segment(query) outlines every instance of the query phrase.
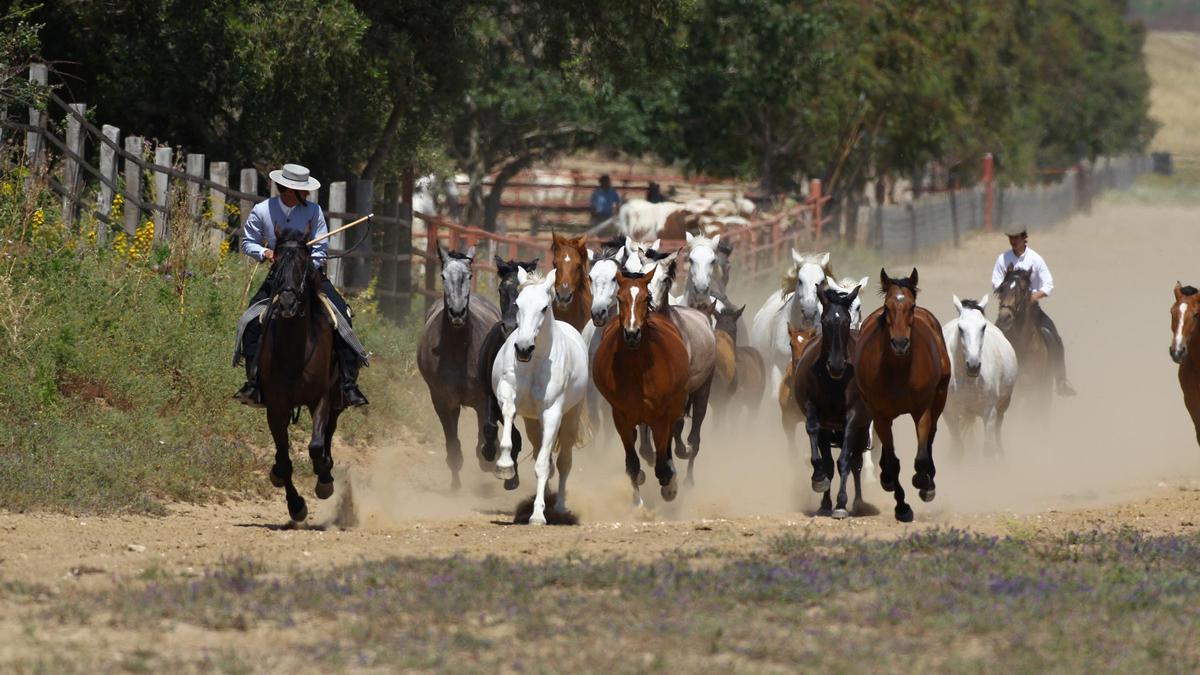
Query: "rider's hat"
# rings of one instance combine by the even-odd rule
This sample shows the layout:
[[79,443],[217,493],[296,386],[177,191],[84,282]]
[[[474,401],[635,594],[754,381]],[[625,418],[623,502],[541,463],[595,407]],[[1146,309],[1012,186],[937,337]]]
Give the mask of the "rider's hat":
[[270,172],[269,176],[272,181],[281,186],[302,191],[314,191],[320,188],[320,182],[310,176],[309,168],[296,164],[284,164],[282,168]]
[[1004,231],[1007,237],[1028,237],[1027,226],[1022,224],[1020,225],[1011,225]]

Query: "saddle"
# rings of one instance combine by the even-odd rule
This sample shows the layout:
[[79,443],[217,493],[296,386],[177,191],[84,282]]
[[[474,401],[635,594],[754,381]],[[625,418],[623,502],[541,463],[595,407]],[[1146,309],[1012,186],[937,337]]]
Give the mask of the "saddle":
[[[359,357],[360,365],[364,367],[369,366],[369,354],[362,345],[352,327],[348,317],[343,316],[332,302],[323,292],[318,296],[332,324],[335,332],[355,353]],[[242,348],[242,338],[247,325],[256,320],[263,324],[267,321],[270,304],[270,297],[250,305],[239,318],[235,339],[235,343],[233,355],[233,366],[238,366],[243,359]]]

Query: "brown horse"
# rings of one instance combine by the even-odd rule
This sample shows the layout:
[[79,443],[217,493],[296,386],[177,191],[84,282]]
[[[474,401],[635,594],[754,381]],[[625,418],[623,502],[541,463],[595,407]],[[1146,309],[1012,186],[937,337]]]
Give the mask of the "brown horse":
[[650,310],[650,285],[655,273],[661,273],[656,269],[647,274],[618,274],[618,322],[612,322],[606,327],[593,361],[592,372],[594,384],[612,407],[613,422],[625,448],[626,471],[632,481],[634,506],[642,506],[639,486],[646,480],[636,448],[637,426],[642,423],[650,428],[655,448],[655,475],[660,484],[662,497],[669,502],[677,495],[677,479],[670,448],[673,429],[677,421],[682,418],[688,396],[689,356],[680,333],[668,317]]
[[1045,341],[1038,328],[1036,320],[1039,309],[1031,297],[1031,270],[1019,270],[1010,265],[1002,282],[995,292],[999,305],[996,323],[1015,351],[1019,365],[1017,387],[1026,391],[1023,397],[1037,411],[1044,412],[1049,409],[1055,370]]
[[761,355],[752,347],[737,347],[738,324],[746,306],[736,309],[723,301],[716,310],[714,317],[717,342],[717,367],[713,386],[714,408],[723,424],[730,411],[734,413],[734,422],[738,421],[743,413],[755,411],[761,402],[766,382],[766,369]]
[[588,268],[588,251],[586,247],[587,235],[582,235],[572,238],[553,233],[553,239],[551,250],[553,268],[556,273],[556,282],[554,290],[554,312],[556,319],[569,324],[581,332],[591,319],[592,298]]
[[331,497],[333,490],[331,443],[343,407],[338,360],[333,357],[334,326],[320,298],[321,273],[311,264],[311,251],[306,243],[311,237],[311,231],[281,230],[276,228],[273,295],[264,320],[259,355],[259,385],[276,451],[270,478],[273,485],[285,489],[288,512],[294,522],[303,522],[307,516],[307,507],[292,481],[293,467],[289,452],[288,426],[294,410],[302,406],[308,408],[313,423],[309,454],[317,480],[315,492],[320,499]]
[[1174,289],[1175,300],[1171,309],[1173,339],[1170,349],[1171,359],[1179,365],[1178,377],[1183,394],[1185,405],[1192,419],[1196,431],[1198,444],[1200,441],[1200,330],[1196,330],[1200,322],[1200,292],[1193,286],[1182,286],[1178,281]]
[[899,483],[900,462],[896,455],[892,427],[894,419],[905,414],[911,415],[916,425],[918,443],[912,482],[923,501],[931,501],[935,496],[933,446],[938,420],[945,406],[951,374],[951,365],[940,324],[932,313],[916,305],[918,273],[915,267],[908,278],[892,279],[881,269],[881,292],[884,296],[884,304],[863,322],[855,352],[855,379],[863,399],[871,413],[882,447],[880,483],[885,490],[895,492],[895,519],[910,523],[914,514],[904,499],[904,492]]
[[795,448],[795,431],[797,426],[805,421],[801,410],[795,398],[794,391],[794,384],[796,371],[799,362],[807,346],[811,344],[817,333],[819,324],[803,330],[794,328],[789,322],[786,326],[790,351],[790,362],[781,382],[777,394],[777,398],[781,411],[783,428],[788,440],[788,448]]

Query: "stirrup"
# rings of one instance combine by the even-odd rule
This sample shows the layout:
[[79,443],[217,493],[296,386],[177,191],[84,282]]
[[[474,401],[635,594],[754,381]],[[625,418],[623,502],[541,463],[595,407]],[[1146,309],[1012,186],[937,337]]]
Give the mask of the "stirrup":
[[343,388],[343,400],[347,408],[358,407],[369,405],[369,402],[356,385],[350,385]]
[[243,404],[251,407],[262,408],[266,407],[261,400],[261,394],[252,383],[247,382],[232,397]]

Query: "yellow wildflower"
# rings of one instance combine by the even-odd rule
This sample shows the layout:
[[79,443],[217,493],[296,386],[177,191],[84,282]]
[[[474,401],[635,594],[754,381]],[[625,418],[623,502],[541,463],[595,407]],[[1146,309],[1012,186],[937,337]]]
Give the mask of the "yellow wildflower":
[[221,257],[224,257],[228,255],[230,251],[230,239],[223,239],[220,246],[219,252]]

